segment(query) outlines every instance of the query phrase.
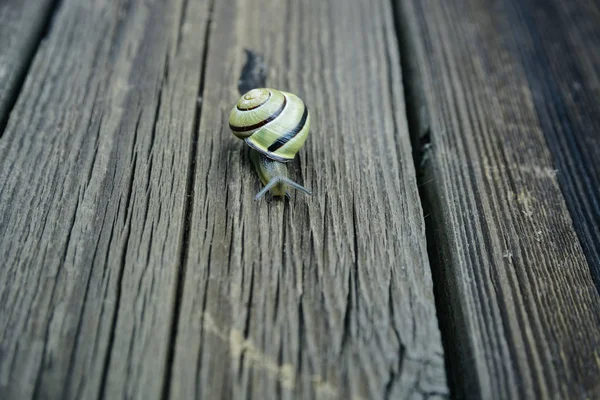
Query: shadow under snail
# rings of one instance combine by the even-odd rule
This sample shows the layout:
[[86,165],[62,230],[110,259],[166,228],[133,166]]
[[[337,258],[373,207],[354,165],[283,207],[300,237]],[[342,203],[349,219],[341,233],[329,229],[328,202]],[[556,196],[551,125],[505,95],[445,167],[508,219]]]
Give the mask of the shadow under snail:
[[250,156],[261,181],[266,186],[254,197],[257,201],[269,191],[274,196],[289,196],[288,187],[296,189],[310,196],[310,191],[288,178],[286,163],[294,159],[295,155],[302,147],[309,133],[310,119],[308,109],[302,100],[296,95],[278,90],[265,88],[252,89],[241,97],[230,113],[229,126],[234,135],[245,142],[252,149]]

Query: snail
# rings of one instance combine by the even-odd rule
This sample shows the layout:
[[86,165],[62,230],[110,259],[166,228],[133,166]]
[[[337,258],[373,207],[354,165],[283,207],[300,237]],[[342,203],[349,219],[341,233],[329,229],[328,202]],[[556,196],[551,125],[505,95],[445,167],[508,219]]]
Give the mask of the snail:
[[251,90],[241,97],[230,113],[229,124],[232,133],[238,138],[243,140],[252,149],[250,157],[261,180],[265,187],[255,196],[255,200],[260,200],[269,190],[273,196],[288,196],[287,187],[296,189],[306,194],[311,195],[309,190],[288,178],[286,163],[292,160],[303,145],[309,133],[310,119],[308,109],[302,100],[296,95],[278,90],[265,88]]

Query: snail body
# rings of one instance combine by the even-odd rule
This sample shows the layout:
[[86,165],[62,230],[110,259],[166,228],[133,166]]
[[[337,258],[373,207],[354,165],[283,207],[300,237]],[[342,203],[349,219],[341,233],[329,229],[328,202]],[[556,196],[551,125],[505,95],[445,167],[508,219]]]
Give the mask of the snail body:
[[229,119],[229,126],[235,136],[243,140],[251,149],[251,159],[260,178],[265,187],[256,195],[255,200],[259,199],[270,190],[273,196],[281,196],[288,195],[287,188],[291,187],[310,195],[310,191],[288,178],[286,162],[291,161],[302,147],[308,135],[310,124],[310,117],[308,109],[302,100],[293,94],[272,89],[263,88],[252,90],[242,96],[232,110]]

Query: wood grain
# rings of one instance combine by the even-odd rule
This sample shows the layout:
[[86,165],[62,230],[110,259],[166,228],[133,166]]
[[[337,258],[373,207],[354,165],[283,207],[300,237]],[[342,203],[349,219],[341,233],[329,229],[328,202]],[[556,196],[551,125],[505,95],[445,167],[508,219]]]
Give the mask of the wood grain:
[[0,3],[0,138],[6,125],[10,111],[14,104],[32,58],[36,51],[45,29],[51,18],[53,12],[57,7],[56,0],[5,0]]
[[[179,398],[236,395],[263,398],[300,394],[310,397],[447,396],[447,390],[421,213],[404,112],[398,56],[389,3],[380,0],[372,11],[358,1],[350,8],[337,1],[269,5],[258,1],[199,2],[138,0],[101,2],[65,0],[34,58],[0,144],[0,264],[9,267],[0,269],[0,398]],[[237,97],[236,86],[245,47],[261,49],[267,56],[270,84],[297,92],[310,103],[315,127],[309,144],[294,166],[299,180],[315,190],[315,198],[270,203],[251,201],[259,186],[243,146],[226,130],[226,116]],[[271,24],[246,24],[247,16],[266,18]],[[362,104],[381,104],[375,113]],[[363,54],[353,52],[357,42]]]
[[[424,229],[405,116],[398,50],[389,1],[376,2],[321,0],[302,1],[230,0],[215,2],[209,40],[205,85],[198,137],[191,225],[176,339],[176,351],[170,393],[176,399],[204,398],[207,392],[213,398],[440,398],[448,395],[424,237]],[[267,85],[299,94],[311,111],[311,135],[292,167],[292,176],[312,190],[314,197],[295,196],[289,201],[253,202],[261,184],[252,168],[245,145],[231,134],[227,125],[228,114],[238,98],[237,83],[246,58],[244,48],[264,54],[268,70]]]
[[203,41],[208,14],[206,2],[142,0],[64,1],[47,36],[39,47],[0,144],[0,284],[0,399],[161,398],[170,360],[173,311],[179,267],[181,263],[190,157],[203,55]]
[[[398,25],[403,37],[409,93],[410,119],[415,142],[423,145],[421,185],[429,228],[436,295],[455,396],[482,398],[597,398],[600,394],[600,300],[585,255],[592,265],[597,249],[591,251],[595,238],[576,234],[573,219],[580,232],[586,227],[593,227],[593,191],[588,191],[591,172],[580,173],[581,168],[597,167],[597,142],[589,141],[598,117],[588,108],[597,94],[596,86],[582,87],[579,95],[568,88],[577,71],[586,71],[587,83],[597,82],[590,72],[597,56],[585,56],[588,42],[576,40],[586,27],[598,22],[598,14],[578,12],[582,28],[568,28],[572,37],[564,38],[558,26],[544,19],[548,12],[555,18],[557,6],[571,18],[575,10],[563,2],[469,0],[454,2],[404,0],[397,2]],[[595,147],[582,157],[572,147],[561,144],[586,141]],[[571,57],[580,57],[586,62],[573,69]],[[587,98],[580,102],[562,98],[567,94]],[[575,44],[580,47],[566,54],[559,51]],[[585,192],[580,201],[573,203],[573,197]],[[555,57],[546,57],[551,48]]]
[[506,6],[510,18],[519,23],[514,25],[515,33],[519,39],[514,44],[515,51],[519,53],[526,72],[537,114],[553,159],[559,183],[589,265],[597,289],[600,293],[600,139],[597,134],[600,130],[600,50],[600,3],[596,1],[577,1],[555,0],[546,2],[513,0]]

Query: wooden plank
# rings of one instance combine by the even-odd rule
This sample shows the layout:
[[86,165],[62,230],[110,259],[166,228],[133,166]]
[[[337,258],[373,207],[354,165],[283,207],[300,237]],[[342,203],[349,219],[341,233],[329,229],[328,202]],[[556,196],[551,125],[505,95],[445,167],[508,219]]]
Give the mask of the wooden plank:
[[532,1],[511,1],[508,9],[511,19],[520,22],[515,25],[516,32],[521,38],[516,44],[516,49],[521,55],[533,95],[533,102],[557,171],[557,177],[589,265],[596,287],[600,291],[600,145],[598,137],[600,130],[599,106],[600,102],[600,24],[600,3],[596,1],[579,1],[553,0],[542,4]]
[[[178,399],[211,398],[394,398],[447,397],[442,347],[435,312],[422,217],[405,116],[399,59],[390,1],[322,0],[273,2],[261,0],[229,0],[215,2],[210,37],[202,112],[197,147],[192,218],[177,337],[171,396]],[[315,193],[312,198],[296,195],[289,201],[252,201],[261,185],[251,166],[246,146],[232,135],[227,124],[228,114],[238,98],[237,84],[245,59],[244,48],[265,54],[269,86],[295,92],[306,101],[312,113],[311,134],[293,166],[293,175]]]
[[0,138],[6,125],[10,111],[15,103],[17,95],[31,60],[37,48],[46,27],[56,6],[54,0],[5,0],[0,3]]
[[171,323],[183,243],[188,177],[207,18],[207,3],[202,1],[116,0],[95,1],[65,0],[47,37],[40,46],[0,143],[0,304],[0,399],[56,398],[67,399],[108,398],[161,398],[170,360]]
[[[527,2],[529,10],[520,9],[516,1],[469,0],[453,2],[406,0],[397,2],[398,27],[403,33],[403,48],[411,61],[406,63],[411,126],[416,142],[422,143],[422,189],[431,239],[437,296],[453,391],[457,397],[495,398],[596,398],[600,393],[600,299],[573,224],[566,201],[556,176],[557,165],[548,146],[550,135],[566,131],[568,116],[561,112],[560,97],[539,90],[549,77],[541,66],[544,62],[536,49],[541,33],[535,25],[526,25],[527,15],[539,13],[546,3]],[[558,171],[572,186],[585,176],[572,173],[579,167],[574,165],[570,171]],[[561,60],[554,59],[554,68],[560,68]],[[571,114],[580,105],[571,103]],[[588,111],[581,110],[581,115],[591,116]],[[545,30],[560,28],[548,25]]]

